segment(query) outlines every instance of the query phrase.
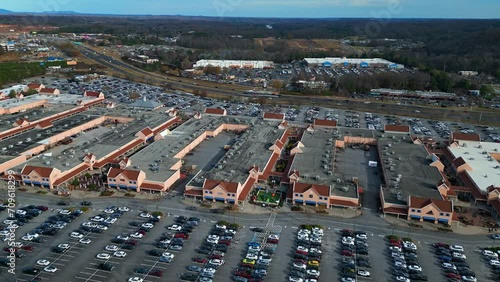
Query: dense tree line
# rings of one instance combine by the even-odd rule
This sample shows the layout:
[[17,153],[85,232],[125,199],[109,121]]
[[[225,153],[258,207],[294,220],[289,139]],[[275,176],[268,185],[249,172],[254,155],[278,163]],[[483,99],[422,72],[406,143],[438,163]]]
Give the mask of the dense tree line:
[[63,67],[66,67],[66,62],[53,62],[41,64],[37,62],[31,63],[5,62],[7,63],[0,63],[0,87],[2,87],[6,84],[11,83],[17,83],[23,79],[35,76],[43,75],[46,71],[46,67],[51,66],[55,66],[59,65]]

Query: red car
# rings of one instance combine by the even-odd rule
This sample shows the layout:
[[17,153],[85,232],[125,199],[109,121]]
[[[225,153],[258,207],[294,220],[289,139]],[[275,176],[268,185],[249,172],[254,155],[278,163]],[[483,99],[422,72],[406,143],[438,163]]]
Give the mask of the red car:
[[139,230],[139,231],[136,232],[144,236],[148,233],[143,230]]
[[303,250],[297,250],[296,253],[299,254],[308,255],[308,252]]
[[128,240],[127,243],[128,244],[135,246],[137,245],[138,241],[136,240]]
[[174,238],[178,238],[187,239],[189,238],[189,235],[182,233],[177,233],[179,234],[175,234],[174,237]]
[[391,239],[390,242],[392,244],[401,244],[401,242],[402,241],[398,240]]
[[217,243],[222,244],[223,244],[227,246],[230,246],[231,242],[232,241],[226,240],[221,240]]
[[295,258],[294,263],[298,263],[307,264],[307,261],[306,260],[296,259]]
[[267,243],[276,244],[280,243],[279,242],[279,241],[280,240],[276,239],[269,238],[268,240],[267,238]]
[[254,269],[253,268],[255,267],[253,266],[255,265],[246,263],[242,263],[241,262],[240,267],[246,267]]
[[457,274],[453,273],[446,273],[446,277],[449,278],[451,278],[461,280],[461,276]]
[[251,274],[249,272],[245,271],[236,271],[235,274],[235,276],[239,276],[247,278],[251,278]]
[[48,209],[48,207],[44,206],[39,206],[36,208],[42,211],[47,211]]
[[3,248],[4,252],[10,253],[12,248],[13,250],[14,248],[14,252],[16,252],[20,249],[16,247],[5,247]]
[[207,258],[212,259],[222,259],[225,258],[221,255],[216,254],[212,254]]
[[24,250],[31,251],[35,248],[33,246],[27,245],[28,246],[23,246],[22,249]]
[[193,260],[191,261],[198,263],[205,264],[209,261],[208,260],[200,257],[196,257],[191,259]]
[[163,275],[163,271],[161,270],[153,269],[155,270],[151,270],[149,273],[149,275],[158,277],[162,277]]
[[435,242],[434,247],[439,248],[439,247],[443,247],[448,249],[449,247],[449,245],[444,243],[436,243]]
[[341,253],[342,256],[346,256],[351,257],[354,255],[352,251],[347,250],[343,250]]

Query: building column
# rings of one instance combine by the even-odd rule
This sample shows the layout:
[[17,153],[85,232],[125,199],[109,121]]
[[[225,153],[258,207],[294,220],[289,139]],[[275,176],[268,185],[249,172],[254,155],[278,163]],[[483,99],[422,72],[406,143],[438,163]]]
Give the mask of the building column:
[[423,222],[423,217],[420,217],[419,221],[422,222]]

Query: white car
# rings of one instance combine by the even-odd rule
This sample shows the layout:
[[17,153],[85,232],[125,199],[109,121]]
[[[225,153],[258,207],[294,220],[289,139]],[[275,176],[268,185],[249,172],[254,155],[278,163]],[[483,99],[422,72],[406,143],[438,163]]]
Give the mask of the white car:
[[65,243],[61,244],[60,244],[56,247],[64,249],[69,249],[70,247],[70,245]]
[[204,268],[202,272],[205,273],[215,274],[216,270],[217,269],[211,268]]
[[16,222],[15,220],[11,220],[7,219],[8,220],[4,220],[3,223],[8,225],[12,224]]
[[158,243],[165,244],[170,244],[171,242],[171,240],[170,239],[166,239],[161,241]]
[[259,252],[261,251],[261,247],[259,246],[249,246],[248,249],[249,252]]
[[145,236],[142,234],[137,232],[132,234],[131,233],[130,237],[140,239],[141,239]]
[[367,240],[367,235],[365,234],[357,234],[356,237],[356,239],[365,240]]
[[79,242],[79,243],[84,244],[90,244],[91,242],[91,240],[87,238],[82,238],[84,239],[80,239]]
[[309,251],[309,249],[305,247],[301,246],[298,246],[296,250],[298,251],[307,252]]
[[290,282],[302,282],[305,280],[303,279],[298,277],[294,277],[290,276],[289,279]]
[[397,276],[396,279],[396,281],[401,282],[411,282],[411,281],[410,279],[403,276]]
[[477,282],[477,278],[473,276],[462,276],[462,281],[469,282]]
[[276,234],[272,234],[268,236],[268,239],[279,240],[280,238],[280,236]]
[[127,253],[123,251],[117,251],[113,253],[113,256],[118,257],[125,258],[123,257],[127,256]]
[[220,229],[226,229],[227,228],[226,225],[222,225],[216,224],[215,228]]
[[324,230],[318,227],[314,227],[313,229],[312,227],[312,232],[314,233],[318,233],[322,235],[324,234]]
[[450,263],[443,262],[441,266],[442,266],[442,268],[448,269],[452,269],[456,270],[456,266]]
[[388,248],[390,249],[388,250],[398,252],[402,252],[402,249],[400,247],[394,246],[392,246]]
[[482,253],[485,256],[491,257],[498,258],[498,254],[492,251],[488,250],[483,250]]
[[404,263],[399,261],[394,262],[394,266],[396,267],[405,268],[408,266]]
[[410,249],[413,250],[417,250],[417,246],[414,243],[410,242],[404,242],[403,244],[404,248]]
[[128,279],[128,282],[142,282],[144,281],[143,278],[137,277],[132,277]]
[[172,259],[174,258],[174,254],[173,254],[169,252],[164,252],[162,255],[162,256],[167,258]]
[[26,215],[26,211],[24,210],[16,210],[15,213],[18,214],[22,215]]
[[104,225],[98,225],[95,227],[101,230],[105,230],[103,231],[108,230],[108,227]]
[[364,277],[370,277],[370,272],[366,270],[361,270],[360,268],[357,272],[357,275]]
[[78,239],[82,239],[84,236],[84,235],[78,232],[71,232],[70,235],[70,237]]
[[306,274],[311,276],[318,277],[320,276],[320,272],[318,270],[312,269],[308,269],[307,271],[306,269]]
[[451,248],[449,249],[455,252],[464,252],[464,248],[462,246],[456,245],[452,245],[448,248]]
[[218,240],[216,239],[207,238],[206,241],[209,243],[213,244],[217,244],[218,242]]
[[490,260],[489,263],[491,266],[500,266],[500,261],[498,260]]
[[42,266],[46,266],[50,265],[50,261],[43,259],[41,259],[37,261],[36,264]]
[[34,238],[33,236],[25,235],[21,237],[21,240],[26,241],[30,241],[34,239]]
[[310,238],[311,243],[312,242],[321,243],[322,239],[321,241],[321,238],[317,237],[314,237]]
[[10,233],[11,232],[7,230],[3,230],[1,231],[0,232],[0,236],[8,236]]
[[48,266],[46,266],[43,270],[47,272],[54,273],[58,270],[58,268],[54,266],[50,265]]
[[122,212],[128,212],[130,209],[129,208],[124,206],[125,207],[119,207],[118,210]]
[[125,235],[119,235],[115,238],[122,240],[129,240],[130,239],[129,236]]
[[408,270],[411,270],[421,272],[422,270],[422,268],[420,266],[416,265],[408,265]]
[[63,209],[65,210],[62,210],[58,213],[63,215],[67,215],[71,214],[71,211],[70,210]]
[[151,216],[152,215],[146,212],[144,212],[139,215],[139,216],[143,218],[150,218]]
[[86,222],[81,225],[83,226],[92,228],[96,228],[97,226],[97,224],[92,222]]
[[322,251],[320,249],[316,248],[311,248],[310,247],[309,252],[312,253],[322,254]]
[[245,258],[248,259],[253,260],[257,260],[258,258],[258,257],[257,253],[250,252],[248,253],[247,254]]
[[451,255],[455,258],[467,259],[466,258],[466,256],[464,254],[455,252]]
[[98,216],[93,216],[95,217],[91,217],[90,220],[98,222],[101,222],[105,220],[105,218]]
[[97,254],[96,258],[101,259],[107,260],[111,258],[110,254],[104,253],[101,253]]
[[170,230],[179,231],[183,228],[181,226],[177,225],[170,225],[172,226],[168,226],[167,229]]
[[208,261],[210,262],[209,263],[213,265],[220,266],[222,266],[224,264],[224,260],[216,259],[212,259]]
[[115,210],[111,209],[105,209],[104,212],[105,213],[111,214],[115,212]]
[[306,265],[306,264],[298,262],[294,262],[293,265],[294,268],[302,269],[305,270],[307,266]]
[[155,226],[151,223],[145,223],[140,226],[146,228],[150,229],[154,227]]
[[118,246],[114,245],[107,245],[105,248],[105,250],[110,251],[117,251],[119,249]]
[[[15,247],[20,248],[24,246],[25,245],[21,242],[16,242],[12,243],[9,243],[9,247]],[[11,240],[10,237],[9,239]]]

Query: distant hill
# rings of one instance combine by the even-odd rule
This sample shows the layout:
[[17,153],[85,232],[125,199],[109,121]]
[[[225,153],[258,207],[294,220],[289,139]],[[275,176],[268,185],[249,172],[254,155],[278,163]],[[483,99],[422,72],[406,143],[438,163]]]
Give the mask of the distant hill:
[[9,10],[1,9],[0,10],[0,14],[12,14],[13,12]]
[[4,9],[0,9],[0,14],[4,15],[13,14],[19,15],[20,14],[36,14],[34,15],[41,14],[60,15],[78,15],[79,13],[72,11],[55,11],[37,12],[16,12]]

